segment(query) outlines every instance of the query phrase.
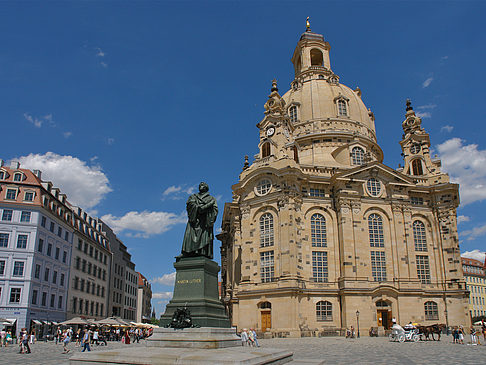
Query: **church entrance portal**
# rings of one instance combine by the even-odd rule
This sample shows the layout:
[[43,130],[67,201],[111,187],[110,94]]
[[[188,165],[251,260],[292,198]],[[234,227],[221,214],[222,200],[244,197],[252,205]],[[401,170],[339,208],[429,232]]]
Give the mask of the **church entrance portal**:
[[384,301],[381,300],[376,303],[377,311],[377,322],[378,326],[383,326],[385,330],[390,329],[390,328],[392,324],[392,312],[390,307],[388,303]]

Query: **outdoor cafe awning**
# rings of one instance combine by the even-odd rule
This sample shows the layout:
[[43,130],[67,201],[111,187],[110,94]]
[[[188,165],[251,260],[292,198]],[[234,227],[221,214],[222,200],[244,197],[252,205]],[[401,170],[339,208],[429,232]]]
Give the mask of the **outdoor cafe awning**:
[[42,325],[42,322],[38,320],[34,320],[36,319],[32,320],[36,325]]

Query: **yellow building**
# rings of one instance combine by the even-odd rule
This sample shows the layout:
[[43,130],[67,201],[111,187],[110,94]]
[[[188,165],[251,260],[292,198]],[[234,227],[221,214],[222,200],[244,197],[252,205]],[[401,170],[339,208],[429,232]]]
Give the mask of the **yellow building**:
[[474,318],[482,316],[486,316],[486,282],[485,267],[484,263],[474,259],[462,258],[463,271],[469,293],[469,313],[471,318]]
[[307,30],[300,38],[291,59],[296,74],[289,90],[281,97],[275,80],[265,106],[264,118],[257,125],[259,132],[259,151],[252,164],[246,160],[238,181],[233,187],[233,201],[225,204],[221,234],[217,236],[222,242],[222,296],[227,304],[233,326],[255,328],[276,336],[299,336],[315,332],[331,332],[351,326],[364,328],[377,327],[381,330],[389,328],[393,317],[400,323],[411,321],[427,324],[442,323],[453,325],[468,325],[468,304],[458,245],[456,210],[459,203],[458,185],[450,183],[447,174],[441,172],[439,160],[431,158],[429,137],[408,100],[403,127],[404,134],[400,143],[404,157],[404,167],[396,170],[383,164],[383,153],[376,139],[374,114],[364,105],[360,88],[353,89],[341,84],[330,63],[330,44],[320,35]]

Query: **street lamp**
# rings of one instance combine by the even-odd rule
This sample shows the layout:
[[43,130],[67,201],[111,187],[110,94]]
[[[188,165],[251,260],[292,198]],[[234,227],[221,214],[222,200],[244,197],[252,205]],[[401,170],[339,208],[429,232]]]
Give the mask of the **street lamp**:
[[357,337],[360,338],[359,322],[359,310],[356,311],[357,325]]

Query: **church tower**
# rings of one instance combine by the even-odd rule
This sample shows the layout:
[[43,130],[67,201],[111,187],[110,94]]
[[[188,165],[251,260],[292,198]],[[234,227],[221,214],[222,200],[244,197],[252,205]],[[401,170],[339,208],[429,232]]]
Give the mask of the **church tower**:
[[275,336],[295,336],[339,333],[342,329],[357,325],[358,312],[361,329],[375,327],[382,333],[391,327],[391,320],[394,316],[399,323],[418,322],[425,324],[440,323],[468,325],[466,290],[461,267],[457,232],[456,209],[459,203],[458,185],[449,183],[448,176],[440,171],[440,161],[429,157],[430,139],[408,101],[401,144],[405,167],[395,170],[383,164],[383,154],[376,137],[374,114],[364,105],[361,89],[344,86],[331,68],[330,45],[322,35],[312,32],[309,25],[301,36],[291,58],[295,76],[288,91],[281,95],[274,79],[262,119],[258,124],[259,136],[258,152],[251,163],[246,159],[238,182],[232,186],[233,201],[225,204],[221,232],[222,294],[234,327],[252,327]]

